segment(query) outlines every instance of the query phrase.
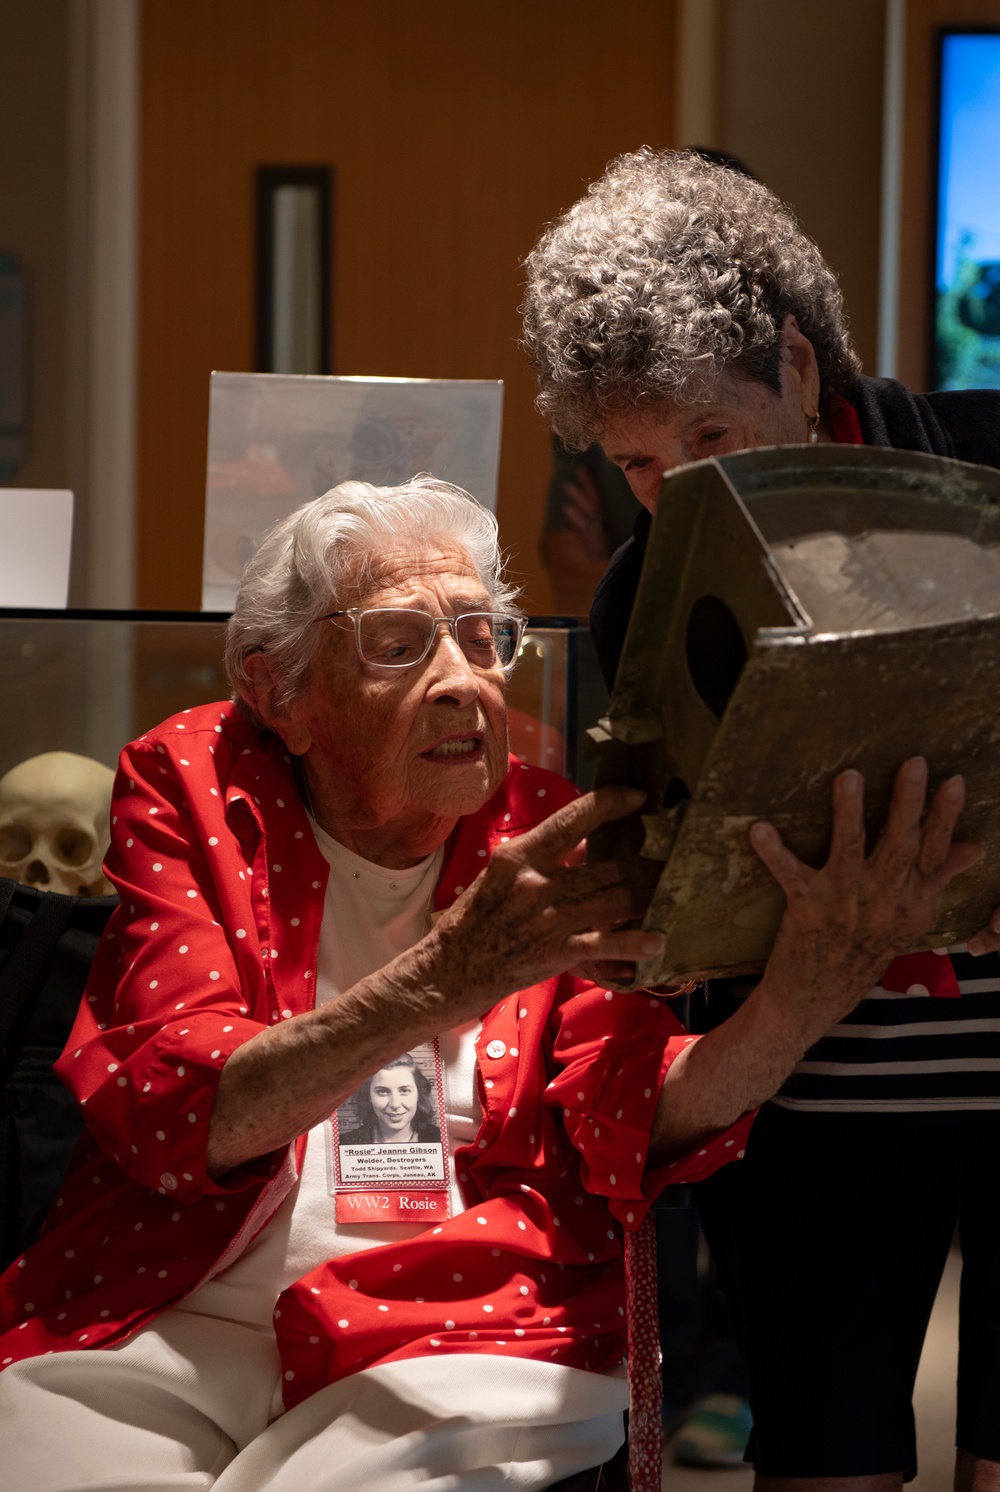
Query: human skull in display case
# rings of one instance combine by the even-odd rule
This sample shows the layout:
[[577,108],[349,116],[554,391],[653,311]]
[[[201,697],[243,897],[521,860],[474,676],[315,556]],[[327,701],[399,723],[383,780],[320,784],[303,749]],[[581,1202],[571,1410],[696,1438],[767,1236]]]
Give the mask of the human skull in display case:
[[0,780],[0,875],[38,889],[72,895],[91,896],[112,894],[113,889],[102,873],[102,864],[110,839],[110,804],[114,774],[108,767],[92,759],[69,752],[53,751],[30,758],[11,769]]

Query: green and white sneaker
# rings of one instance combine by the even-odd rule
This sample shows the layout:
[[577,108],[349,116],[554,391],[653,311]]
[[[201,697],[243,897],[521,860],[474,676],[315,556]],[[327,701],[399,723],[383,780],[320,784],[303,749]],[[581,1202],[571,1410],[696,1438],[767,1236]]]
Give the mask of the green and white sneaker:
[[715,1393],[695,1402],[685,1415],[669,1446],[671,1457],[675,1465],[697,1468],[724,1468],[741,1466],[752,1427],[752,1419],[749,1404],[739,1396]]

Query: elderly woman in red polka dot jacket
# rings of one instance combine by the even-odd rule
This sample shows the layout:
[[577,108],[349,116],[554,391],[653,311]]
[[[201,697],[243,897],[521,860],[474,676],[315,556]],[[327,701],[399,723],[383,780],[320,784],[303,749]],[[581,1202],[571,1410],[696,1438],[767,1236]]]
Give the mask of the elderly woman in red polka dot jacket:
[[[900,942],[930,926],[935,895],[976,853],[951,843],[961,785],[945,785],[926,812],[920,766],[902,770],[883,844],[864,858],[859,781],[848,772],[834,786],[834,848],[824,870],[802,867],[764,825],[754,845],[786,892],[788,909],[766,976],[735,1017],[695,1043],[658,998],[603,988],[651,948],[619,866],[584,864],[579,845],[596,824],[637,811],[637,794],[616,788],[580,797],[560,778],[507,757],[503,688],[522,630],[500,568],[494,519],[461,491],[424,477],[391,490],[347,482],[276,526],[246,571],[227,639],[235,704],[183,712],[125,749],[116,784],[108,871],[121,893],[59,1071],[84,1108],[89,1131],[42,1238],[2,1279],[0,1418],[7,1485],[34,1492],[116,1486],[286,1492],[427,1486],[590,1487],[623,1441],[624,1243],[664,1184],[698,1178],[740,1153],[754,1106],[774,1091],[806,1048],[867,991]],[[361,1086],[415,1048],[442,1085],[443,1147],[395,1143],[338,1149],[331,1115]],[[386,1079],[386,1122],[408,1137],[406,1101]]]

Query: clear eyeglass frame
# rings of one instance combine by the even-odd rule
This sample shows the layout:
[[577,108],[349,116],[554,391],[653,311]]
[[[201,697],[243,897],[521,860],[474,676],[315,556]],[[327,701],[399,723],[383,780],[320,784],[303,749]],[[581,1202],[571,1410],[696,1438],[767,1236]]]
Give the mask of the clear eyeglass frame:
[[[517,662],[526,619],[513,614],[488,611],[472,611],[453,616],[435,616],[421,610],[405,607],[385,607],[381,608],[354,608],[326,613],[316,621],[347,617],[353,621],[356,646],[360,660],[368,666],[382,669],[401,670],[418,666],[429,656],[436,638],[438,625],[445,625],[459,648],[473,666],[484,672],[501,671],[505,676],[511,673]],[[364,619],[376,616],[418,618],[427,623],[425,643],[419,655],[401,662],[392,662],[369,657],[366,653],[363,635]],[[510,657],[505,663],[499,651],[495,661],[485,666],[469,654],[465,644],[458,634],[460,623],[489,618],[495,647],[498,635],[504,636],[503,628],[510,627],[505,636],[509,639]]]

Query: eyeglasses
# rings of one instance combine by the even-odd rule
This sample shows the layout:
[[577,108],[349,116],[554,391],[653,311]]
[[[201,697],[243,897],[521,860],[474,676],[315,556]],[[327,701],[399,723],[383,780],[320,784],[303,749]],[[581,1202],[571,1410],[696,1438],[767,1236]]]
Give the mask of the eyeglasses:
[[516,661],[524,625],[523,617],[491,612],[468,612],[455,617],[435,616],[422,611],[402,607],[332,611],[317,620],[349,617],[353,620],[358,653],[364,663],[381,668],[405,668],[419,665],[430,653],[440,624],[445,625],[468,661],[477,669],[510,671]]

